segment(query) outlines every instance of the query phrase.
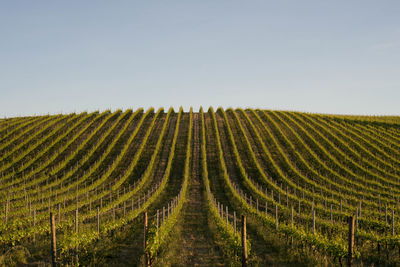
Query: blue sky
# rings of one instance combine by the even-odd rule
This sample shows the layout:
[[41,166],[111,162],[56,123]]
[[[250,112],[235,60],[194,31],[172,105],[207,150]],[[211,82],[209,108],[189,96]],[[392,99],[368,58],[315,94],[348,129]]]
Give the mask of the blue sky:
[[1,1],[0,6],[0,117],[38,114],[76,112],[123,108],[183,106],[187,110],[191,105],[197,110],[200,106],[247,107],[327,113],[381,115],[385,114],[400,115],[400,1],[338,1],[296,1],[119,1]]

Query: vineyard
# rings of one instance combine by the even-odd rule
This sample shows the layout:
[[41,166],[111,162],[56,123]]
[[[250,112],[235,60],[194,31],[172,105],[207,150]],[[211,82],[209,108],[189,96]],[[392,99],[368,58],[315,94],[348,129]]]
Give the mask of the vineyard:
[[150,108],[134,110],[8,118],[0,120],[0,266],[17,266],[27,264],[34,266],[199,266],[372,266],[400,266],[400,117],[339,116],[252,109],[213,109],[188,112]]

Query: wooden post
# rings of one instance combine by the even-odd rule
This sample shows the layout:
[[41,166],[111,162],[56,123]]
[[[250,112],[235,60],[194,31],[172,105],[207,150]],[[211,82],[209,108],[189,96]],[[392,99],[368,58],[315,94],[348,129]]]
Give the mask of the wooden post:
[[355,236],[357,234],[358,226],[358,210],[356,207],[355,216],[355,228],[354,226],[355,230],[354,228]]
[[392,210],[392,236],[396,235],[395,234],[394,223],[394,210]]
[[340,199],[340,212],[342,215],[342,199]]
[[246,267],[247,265],[247,244],[246,239],[247,235],[246,230],[246,218],[243,214],[242,216],[242,267]]
[[78,233],[78,209],[76,209],[75,212],[75,233]]
[[293,207],[293,206],[291,206],[291,227],[293,227],[294,223],[294,219],[293,212],[294,214]]
[[113,206],[112,210],[113,214],[113,221],[115,221],[115,204],[113,201]]
[[236,213],[234,210],[233,215],[234,230],[234,234],[236,234]]
[[313,235],[315,235],[315,211],[313,208],[312,212],[313,220]]
[[275,220],[276,230],[278,230],[278,207],[276,203],[275,210]]
[[147,211],[145,211],[144,214],[144,244],[145,260],[145,266],[148,267],[150,266],[150,258],[148,252],[146,250],[147,246],[146,233],[147,235],[148,226],[148,222]]
[[97,207],[97,231],[100,236],[100,218],[99,207]]
[[348,265],[351,266],[352,262],[354,247],[354,228],[355,220],[354,216],[350,216],[349,218],[348,216],[349,229],[348,246]]
[[228,221],[229,223],[228,216],[228,206],[226,206],[226,225],[228,228]]
[[330,217],[331,225],[333,222],[333,218],[332,207],[332,203],[330,206]]
[[60,223],[61,219],[61,203],[58,203],[58,223]]
[[288,194],[288,186],[286,186],[286,201],[287,207],[289,207],[289,203]]
[[381,198],[379,193],[379,213],[381,213]]
[[165,219],[165,205],[163,208],[163,217],[162,222],[164,225]]
[[7,224],[7,221],[8,217],[7,219],[8,213],[7,215],[8,211],[8,201],[6,201],[5,208],[5,224]]
[[33,226],[37,225],[36,224],[36,207],[34,207],[33,214]]
[[301,211],[301,201],[299,197],[298,206],[298,213],[300,217]]
[[156,218],[156,225],[158,231],[159,225],[159,210],[157,210],[157,211],[156,215],[157,213]]
[[50,217],[51,235],[51,250],[52,262],[52,266],[55,267],[56,265],[56,235],[55,222],[54,215],[51,211],[50,213]]
[[387,224],[387,203],[385,203],[385,227]]
[[268,203],[266,200],[265,205],[265,215],[267,218],[268,212]]

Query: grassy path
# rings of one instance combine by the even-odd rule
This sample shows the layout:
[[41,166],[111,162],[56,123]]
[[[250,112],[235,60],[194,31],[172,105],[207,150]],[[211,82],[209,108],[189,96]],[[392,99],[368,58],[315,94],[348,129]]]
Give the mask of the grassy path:
[[183,208],[182,213],[179,219],[180,223],[175,226],[174,233],[166,251],[164,255],[160,255],[160,260],[157,265],[163,266],[167,265],[174,266],[226,266],[227,264],[223,258],[222,253],[214,239],[209,227],[209,222],[207,205],[204,193],[204,187],[201,176],[200,141],[200,117],[198,113],[195,113],[193,119],[193,141],[191,165],[191,177],[189,187],[188,198]]

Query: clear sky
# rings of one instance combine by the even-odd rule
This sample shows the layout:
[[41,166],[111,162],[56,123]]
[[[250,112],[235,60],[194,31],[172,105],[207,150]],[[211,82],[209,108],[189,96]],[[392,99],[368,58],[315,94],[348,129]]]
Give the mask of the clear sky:
[[371,0],[259,1],[208,0],[194,1],[108,1],[53,1],[28,0],[24,1],[0,1],[0,117],[10,116],[88,111],[123,108],[154,107],[193,107],[197,110],[199,106],[246,107],[347,114],[400,115],[400,1]]

